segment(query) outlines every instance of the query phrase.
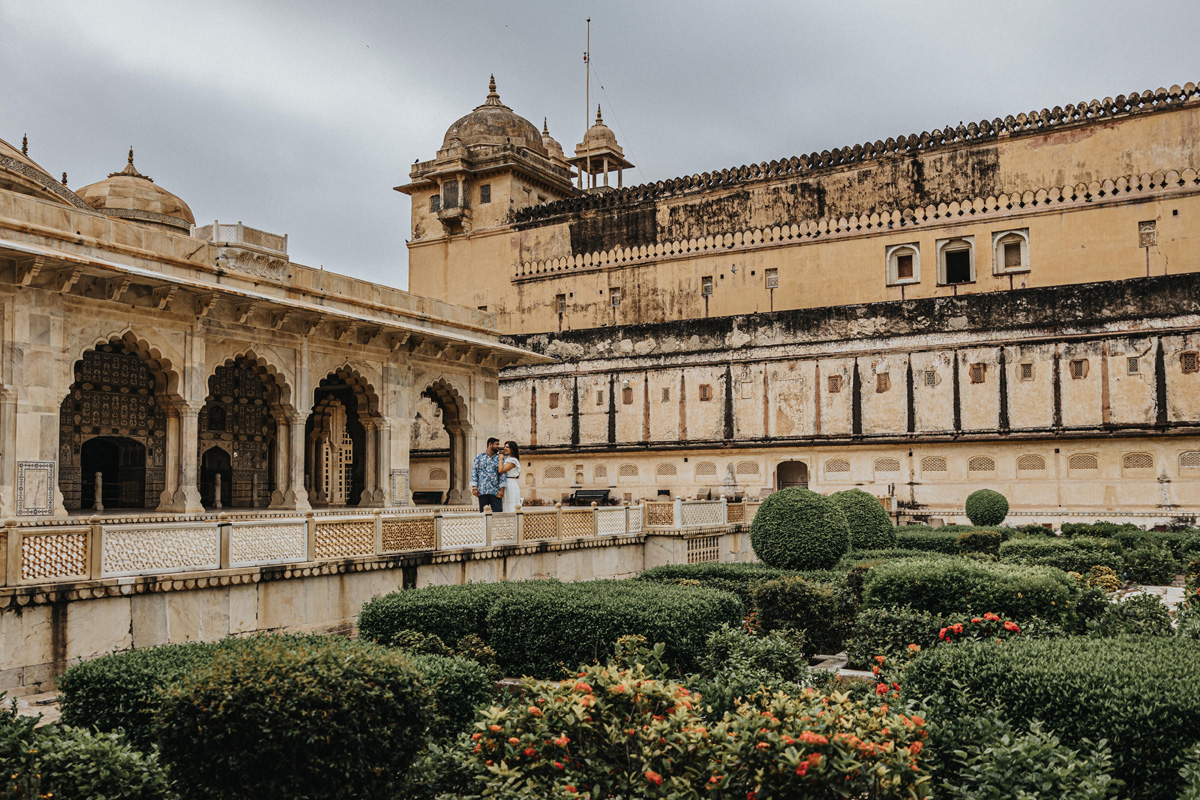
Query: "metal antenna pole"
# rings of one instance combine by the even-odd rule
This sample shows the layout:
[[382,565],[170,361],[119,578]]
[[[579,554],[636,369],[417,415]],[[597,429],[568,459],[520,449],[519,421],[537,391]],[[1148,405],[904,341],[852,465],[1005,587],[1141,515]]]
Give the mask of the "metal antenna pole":
[[[590,153],[590,144],[586,138],[586,132],[590,127],[588,121],[590,118],[590,18],[587,18],[587,35],[585,56],[586,68],[585,109],[585,141],[586,167],[589,179],[591,174]],[[582,188],[586,189],[591,188],[587,185],[588,179],[581,176],[581,180]]]

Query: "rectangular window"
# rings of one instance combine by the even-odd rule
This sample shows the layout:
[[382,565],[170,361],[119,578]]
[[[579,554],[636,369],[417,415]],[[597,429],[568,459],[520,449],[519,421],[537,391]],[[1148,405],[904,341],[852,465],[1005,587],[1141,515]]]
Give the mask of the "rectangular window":
[[670,388],[662,388],[662,402],[668,402],[670,399]]
[[973,278],[971,274],[971,254],[970,249],[944,250],[946,285],[959,284],[972,282]]
[[1021,244],[1017,241],[1003,244],[1003,256],[1004,266],[1006,269],[1015,268],[1020,268],[1022,265]]
[[633,405],[633,387],[625,386],[622,390],[622,401],[624,405]]
[[479,311],[487,312],[488,308],[486,305],[482,305],[477,307]]
[[914,278],[913,254],[909,253],[897,255],[896,266],[896,277],[900,280]]
[[713,294],[713,278],[710,276],[706,276],[702,278],[702,295],[708,296]]
[[926,386],[931,387],[936,385],[937,381],[937,376],[935,370],[927,370],[924,374],[924,381]]
[[766,288],[771,289],[778,288],[779,284],[778,269],[774,268],[765,269],[765,274]]
[[876,373],[876,393],[882,393],[887,392],[890,388],[890,377],[889,373]]
[[450,182],[443,185],[442,190],[442,206],[447,209],[457,208],[459,205],[459,184],[456,182]]
[[480,204],[487,204],[491,203],[491,189],[490,184],[484,184],[480,186]]
[[1200,354],[1194,351],[1181,353],[1181,364],[1183,373],[1194,373],[1200,370]]
[[556,392],[549,393],[549,409],[555,409],[559,406],[560,394]]
[[1128,374],[1140,374],[1140,359],[1137,357],[1127,357],[1127,370]]
[[1139,243],[1139,247],[1152,247],[1157,245],[1156,221],[1152,220],[1148,221],[1143,221],[1138,223]]
[[601,391],[596,391],[596,406],[603,406],[604,397],[604,393]]
[[438,193],[430,197],[429,206],[430,213],[437,213],[441,208],[441,197]]
[[970,365],[969,374],[970,372],[970,382],[974,384],[981,384],[985,382],[986,370],[986,364],[980,363],[975,363]]
[[567,299],[565,294],[557,294],[555,304],[557,313],[562,314],[566,312],[566,301]]
[[511,396],[504,396],[502,403],[502,409],[506,411],[510,410],[511,400]]
[[610,292],[611,305],[615,307],[620,305],[622,298],[622,289],[619,287],[611,287]]
[[1082,379],[1086,378],[1089,370],[1089,363],[1087,359],[1075,359],[1069,362],[1070,375],[1072,379]]
[[1025,381],[1033,380],[1034,374],[1033,363],[1023,363],[1019,365],[1020,371],[1020,380]]
[[838,375],[830,375],[827,380],[827,388],[829,393],[838,393],[841,391],[842,381],[842,376]]
[[712,390],[711,385],[705,384],[701,384],[699,387],[699,399],[702,401],[710,401],[712,398]]

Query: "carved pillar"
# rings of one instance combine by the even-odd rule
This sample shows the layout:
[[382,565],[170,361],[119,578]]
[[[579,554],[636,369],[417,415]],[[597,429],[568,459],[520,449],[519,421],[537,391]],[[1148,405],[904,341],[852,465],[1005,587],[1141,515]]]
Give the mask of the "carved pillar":
[[309,494],[305,489],[304,476],[305,459],[304,454],[304,439],[306,416],[298,411],[287,416],[287,421],[289,444],[287,448],[287,460],[285,464],[289,473],[288,486],[284,494],[284,506],[299,511],[306,511],[311,509]]
[[165,409],[166,414],[165,467],[165,487],[160,497],[159,510],[175,510],[175,498],[179,485],[179,411],[172,405],[166,404]]
[[372,421],[368,419],[362,419],[364,430],[364,487],[359,500],[359,507],[369,507],[375,505],[378,486],[377,481],[377,468],[376,459],[378,430]]
[[178,486],[173,498],[171,510],[186,513],[202,513],[204,509],[198,489],[198,419],[200,408],[194,405],[179,404],[178,435],[176,451],[178,462]]
[[451,504],[461,504],[469,502],[471,496],[468,488],[469,476],[465,474],[466,464],[470,463],[465,457],[466,437],[462,426],[446,426],[450,439],[449,456],[449,464],[450,484],[447,502]]
[[269,508],[290,508],[287,498],[290,485],[291,469],[289,461],[290,449],[290,434],[287,416],[280,414],[274,417],[276,426],[274,473],[276,486],[270,497]]
[[[0,513],[7,515],[15,513],[15,506],[17,419],[17,393],[5,386],[0,392],[0,447]],[[57,492],[56,498],[61,498],[61,492]],[[57,469],[62,470],[61,462]]]
[[377,440],[376,453],[376,477],[377,475],[375,505],[382,506],[388,506],[391,502],[390,492],[391,482],[391,460],[390,456],[391,444],[391,425],[385,420],[381,420],[377,422],[376,435]]

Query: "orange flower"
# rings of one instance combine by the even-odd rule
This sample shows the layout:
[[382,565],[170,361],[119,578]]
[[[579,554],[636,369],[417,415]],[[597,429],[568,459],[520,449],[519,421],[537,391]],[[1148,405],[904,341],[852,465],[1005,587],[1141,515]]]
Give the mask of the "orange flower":
[[574,690],[584,692],[589,694],[594,692],[592,687],[588,684],[583,682],[577,682],[574,687]]
[[519,739],[515,737],[510,737],[508,740],[509,743],[513,745],[518,745],[519,743]]
[[527,747],[523,752],[526,757],[532,757],[536,754],[536,750],[531,747]]
[[916,715],[912,715],[911,719],[914,724],[918,726],[925,726],[925,720],[921,717]]
[[806,761],[800,763],[796,769],[795,774],[799,776],[804,776],[807,772],[809,768],[809,763]]
[[609,688],[610,693],[623,693],[626,691],[626,687],[622,684],[618,684]]
[[471,739],[473,741],[477,741],[482,737],[482,733],[478,732],[472,734]]
[[542,713],[541,709],[535,706],[531,706],[527,709],[529,714],[538,717],[542,716],[543,711]]
[[653,771],[647,770],[645,774],[646,779],[657,786],[661,786],[663,782],[663,779],[661,775]]
[[909,749],[910,753],[914,756],[918,755],[923,749],[923,745],[921,741],[914,741],[909,745]]
[[493,732],[500,732],[501,730],[501,726],[494,724],[493,724],[489,726],[489,730]]
[[556,745],[565,747],[569,744],[570,740],[567,736],[563,736],[553,740]]

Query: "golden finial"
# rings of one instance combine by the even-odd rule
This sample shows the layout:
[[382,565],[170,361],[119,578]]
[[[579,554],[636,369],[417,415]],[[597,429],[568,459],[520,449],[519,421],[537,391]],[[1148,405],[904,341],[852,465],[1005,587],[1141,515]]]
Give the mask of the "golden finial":
[[548,117],[544,117],[543,130],[543,136],[549,136],[548,129],[547,121]]
[[65,170],[62,174],[62,178],[61,183],[65,188],[68,184],[68,176]]
[[503,105],[500,100],[497,90],[494,74],[491,74],[489,82],[489,93],[486,98],[485,105],[492,106],[498,106]]
[[597,110],[596,124],[599,125],[603,124],[600,105],[598,103]]
[[22,139],[22,154],[27,156],[28,152],[28,138],[26,133]]
[[134,157],[133,146],[131,145],[129,149],[128,156],[128,164],[131,168],[134,163]]

